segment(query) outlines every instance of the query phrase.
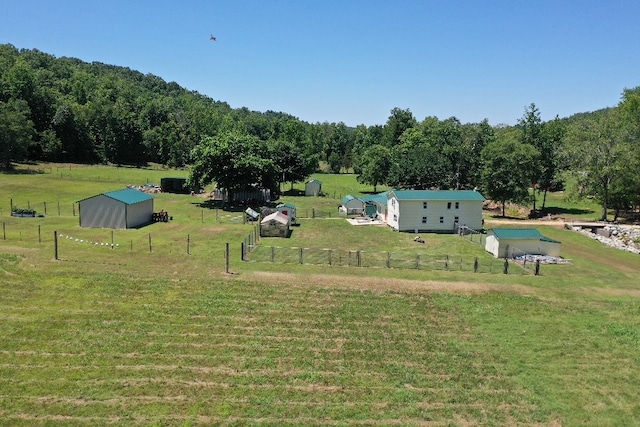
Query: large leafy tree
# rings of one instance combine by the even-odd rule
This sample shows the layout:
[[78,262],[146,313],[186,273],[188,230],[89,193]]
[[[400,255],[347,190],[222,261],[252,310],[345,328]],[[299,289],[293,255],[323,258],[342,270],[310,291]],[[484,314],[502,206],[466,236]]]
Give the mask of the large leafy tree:
[[603,208],[601,219],[606,221],[609,208],[613,205],[619,205],[628,193],[624,186],[631,181],[627,177],[637,174],[637,170],[631,172],[627,172],[634,162],[630,162],[630,157],[635,150],[631,150],[625,132],[624,124],[618,111],[614,109],[600,111],[597,115],[580,120],[578,124],[572,127],[572,132],[568,135],[566,147],[567,157],[571,159],[571,166],[569,175],[576,184],[573,188],[580,189],[579,193],[574,191],[574,195],[592,197],[600,203]]
[[292,190],[294,182],[303,181],[313,173],[317,164],[317,155],[307,155],[302,146],[291,140],[278,139],[269,142],[269,155],[276,167],[280,182],[290,182]]
[[230,131],[214,137],[206,137],[192,152],[192,164],[188,181],[191,187],[201,187],[215,182],[218,187],[227,189],[229,196],[229,200],[233,200],[233,192],[249,188],[254,185],[269,189],[276,189],[278,178],[278,168],[270,157],[266,145],[256,137],[236,131]]
[[357,177],[358,182],[365,184],[373,185],[375,193],[377,191],[377,185],[385,183],[387,180],[393,165],[391,154],[391,150],[386,146],[379,144],[375,144],[365,149],[359,159],[358,169],[360,171]]
[[27,103],[22,100],[9,99],[7,102],[0,101],[0,163],[6,169],[10,169],[12,162],[25,160],[27,154],[29,145],[32,137],[35,133],[33,124],[29,118],[29,109]]
[[417,122],[411,111],[407,109],[404,110],[396,107],[391,110],[391,113],[384,127],[382,137],[382,143],[388,147],[392,147],[400,143],[400,138],[405,131],[416,126]]
[[458,180],[460,188],[466,188],[471,189],[480,187],[481,183],[482,166],[481,153],[485,146],[492,142],[496,139],[494,130],[489,124],[487,118],[480,123],[464,125],[462,130],[463,138],[463,144],[460,152],[458,174]]
[[502,203],[502,216],[505,216],[505,208],[507,202],[521,203],[529,199],[528,189],[532,172],[537,166],[539,152],[531,145],[512,140],[498,140],[488,144],[482,151],[483,168],[482,173],[483,190],[486,197]]

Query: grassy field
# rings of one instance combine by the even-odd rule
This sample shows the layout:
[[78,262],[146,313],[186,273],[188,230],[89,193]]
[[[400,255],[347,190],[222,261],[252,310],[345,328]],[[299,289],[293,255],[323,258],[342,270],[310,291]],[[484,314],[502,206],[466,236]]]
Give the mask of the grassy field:
[[[80,229],[72,207],[77,200],[132,184],[158,183],[162,176],[187,176],[185,171],[56,165],[31,165],[32,173],[0,174],[0,218],[3,224],[0,247],[0,426],[89,425],[334,425],[414,425],[418,426],[481,425],[582,425],[615,426],[640,424],[640,286],[640,257],[604,247],[597,242],[551,224],[537,226],[546,235],[562,242],[562,254],[572,264],[544,266],[542,276],[280,264],[240,262],[238,245],[252,228],[237,213],[205,208],[199,196],[160,194],[154,208],[167,210],[175,219],[134,230]],[[375,227],[351,227],[338,218],[304,219],[287,243],[292,246],[370,248],[371,241],[391,252],[412,245],[411,236]],[[287,195],[284,199],[303,209],[337,209],[338,196],[373,191],[356,183],[353,176],[320,175],[327,198],[304,198]],[[483,254],[481,248],[453,236],[426,235],[425,253]],[[26,219],[9,217],[10,200],[19,207],[48,208],[46,217]],[[561,197],[553,201],[567,216],[588,217],[589,206],[562,206]],[[225,274],[224,243],[232,245],[231,274]],[[53,231],[63,234],[59,244],[60,260],[54,260]]]

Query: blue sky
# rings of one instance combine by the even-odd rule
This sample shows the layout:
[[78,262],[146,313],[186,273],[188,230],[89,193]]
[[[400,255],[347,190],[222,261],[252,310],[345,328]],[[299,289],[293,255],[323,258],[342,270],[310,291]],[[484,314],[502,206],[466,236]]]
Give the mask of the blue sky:
[[[640,86],[640,0],[473,1],[433,0],[232,0],[186,1],[0,0],[0,42],[28,49],[36,48],[59,57],[65,56],[123,66],[160,77],[239,108],[282,111],[309,122],[343,122],[350,126],[384,124],[393,108],[410,109],[419,121],[430,115],[443,119],[454,116],[464,123],[478,122],[487,117],[491,125],[516,123],[528,105],[535,102],[545,120],[617,105],[623,89]],[[218,42],[209,41],[210,34],[216,35]]]

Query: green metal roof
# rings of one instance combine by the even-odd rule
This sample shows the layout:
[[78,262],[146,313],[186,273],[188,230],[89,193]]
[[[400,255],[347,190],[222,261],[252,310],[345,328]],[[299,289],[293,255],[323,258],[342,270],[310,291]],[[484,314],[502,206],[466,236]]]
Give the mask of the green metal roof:
[[290,209],[294,209],[296,208],[295,205],[294,205],[290,203],[281,203],[276,206],[276,208],[278,208],[285,207]]
[[377,203],[382,205],[386,205],[387,203],[387,197],[388,191],[372,195],[365,196],[360,198],[362,201],[366,203],[371,202]]
[[490,231],[499,239],[514,239],[533,240],[537,240],[555,243],[560,243],[559,241],[549,238],[540,233],[537,229],[531,228],[495,228]]
[[307,181],[307,183],[316,183],[321,185],[323,183],[319,180],[315,179],[310,179],[312,180]]
[[392,190],[388,193],[395,195],[398,200],[439,200],[462,201],[484,201],[485,199],[479,191],[469,190]]
[[104,193],[102,193],[106,196],[129,205],[138,203],[149,200],[154,198],[154,197],[144,192],[131,188]]
[[352,200],[357,199],[355,196],[351,195],[347,195],[342,199],[342,203],[345,204]]

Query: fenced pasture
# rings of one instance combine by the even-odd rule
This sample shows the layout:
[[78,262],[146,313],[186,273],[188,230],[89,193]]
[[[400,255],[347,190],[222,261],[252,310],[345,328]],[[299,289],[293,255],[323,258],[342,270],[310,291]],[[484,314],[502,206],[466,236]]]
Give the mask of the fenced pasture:
[[[240,244],[256,224],[216,221],[215,212],[201,207],[201,200],[187,195],[158,195],[155,206],[173,214],[174,220],[129,230],[81,229],[73,215],[18,218],[8,216],[8,199],[74,201],[121,185],[142,182],[147,170],[116,169],[111,182],[50,174],[0,174],[0,203],[7,236],[0,243],[0,426],[59,426],[358,425],[537,425],[640,425],[640,317],[640,258],[634,254],[615,250],[566,229],[539,225],[541,233],[562,242],[562,254],[572,265],[543,265],[541,277],[530,274],[475,274],[460,270],[336,267],[303,263],[240,262]],[[430,254],[456,254],[464,260],[490,258],[479,245],[455,235],[422,235],[425,244],[414,243],[413,235],[375,226],[353,226],[340,218],[302,219],[289,239],[262,238],[259,247],[338,248],[385,254],[408,251],[407,263],[427,261]],[[232,274],[224,273],[224,243],[232,244]],[[53,259],[53,230],[60,232],[60,260]],[[303,198],[296,206],[321,209],[319,198]]]

